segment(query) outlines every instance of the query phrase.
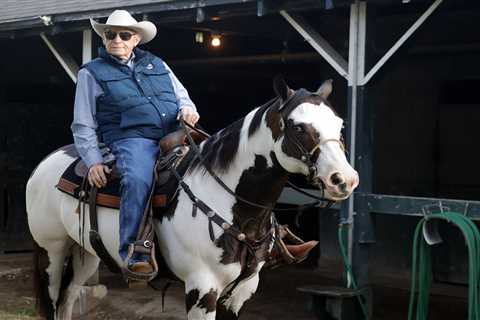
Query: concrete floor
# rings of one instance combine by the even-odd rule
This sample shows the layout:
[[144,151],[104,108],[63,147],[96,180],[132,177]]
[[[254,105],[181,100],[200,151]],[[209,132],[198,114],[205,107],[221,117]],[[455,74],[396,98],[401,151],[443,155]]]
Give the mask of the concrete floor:
[[[246,320],[264,320],[283,319],[312,320],[317,319],[308,309],[309,297],[295,290],[300,286],[315,284],[327,286],[341,284],[341,268],[329,268],[315,269],[302,265],[279,269],[262,271],[259,289],[252,299],[245,304],[241,319]],[[150,288],[129,289],[120,277],[102,268],[100,274],[100,282],[108,287],[108,295],[102,299],[89,299],[86,306],[87,313],[80,317],[77,311],[75,319],[125,320],[136,319],[166,319],[170,320],[185,319],[183,283],[174,284],[168,289],[165,299],[165,307],[163,311],[161,293]],[[35,320],[34,306],[35,302],[31,274],[31,256],[28,254],[0,256],[0,320]],[[401,281],[397,279],[374,277],[373,284],[374,319],[402,320],[407,319],[409,288],[409,281]],[[455,287],[435,284],[432,289],[430,308],[431,319],[467,319],[466,287]],[[161,288],[164,282],[160,281],[154,285]]]

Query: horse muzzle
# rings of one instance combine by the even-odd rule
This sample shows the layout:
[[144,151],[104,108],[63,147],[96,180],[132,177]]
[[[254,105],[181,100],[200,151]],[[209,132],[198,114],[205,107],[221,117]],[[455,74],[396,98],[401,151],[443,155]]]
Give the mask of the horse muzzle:
[[359,183],[359,178],[358,173],[354,170],[347,175],[340,172],[333,172],[325,179],[318,177],[323,183],[325,188],[325,192],[328,197],[335,201],[343,200],[349,197],[352,193]]

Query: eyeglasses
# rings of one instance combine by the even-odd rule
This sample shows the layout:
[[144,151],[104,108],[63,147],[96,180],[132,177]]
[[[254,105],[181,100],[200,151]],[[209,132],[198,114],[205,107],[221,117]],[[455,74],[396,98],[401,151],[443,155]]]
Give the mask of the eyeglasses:
[[105,32],[105,38],[108,40],[113,40],[117,37],[117,33],[122,41],[129,41],[134,34],[130,32],[126,31],[118,32],[118,33],[114,31],[108,30],[106,31]]

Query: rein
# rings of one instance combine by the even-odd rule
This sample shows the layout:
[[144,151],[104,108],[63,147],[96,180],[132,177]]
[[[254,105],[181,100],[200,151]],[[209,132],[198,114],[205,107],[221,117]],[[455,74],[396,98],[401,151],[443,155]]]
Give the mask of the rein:
[[[300,142],[293,136],[287,133],[286,127],[284,135],[289,138],[301,153],[301,161],[305,163],[309,169],[309,174],[307,178],[310,183],[321,187],[322,197],[311,194],[303,190],[289,181],[287,181],[288,185],[298,192],[308,197],[316,200],[316,201],[297,206],[297,211],[302,211],[316,206],[322,202],[327,202],[321,208],[329,208],[336,202],[324,197],[325,187],[323,181],[319,180],[315,181],[314,177],[317,171],[311,159],[314,152],[327,142],[334,141],[339,143],[342,150],[346,150],[341,140],[335,139],[327,139],[320,142],[310,151],[306,150]],[[200,162],[216,182],[228,193],[238,200],[249,205],[266,210],[285,211],[289,211],[293,208],[281,208],[263,205],[246,199],[237,194],[224,183],[213,171],[206,163],[197,144],[196,144],[187,128],[187,127],[209,138],[210,136],[205,132],[180,119],[180,124],[185,132],[190,145],[193,149]],[[294,108],[287,108],[287,106],[291,106],[293,102],[297,101],[306,95],[307,90],[301,89],[284,101],[278,110],[282,111],[282,118],[284,122]],[[276,97],[259,107],[261,108],[268,105],[271,106],[280,99]]]
[[[272,206],[268,206],[253,202],[242,197],[236,193],[225,184],[211,169],[205,162],[205,158],[202,156],[197,144],[195,142],[186,128],[187,124],[182,120],[180,120],[182,127],[186,132],[187,138],[191,146],[197,157],[199,157],[200,161],[211,176],[225,191],[231,195],[236,199],[240,201],[255,207],[271,211],[273,210],[278,211],[289,211],[293,209],[276,208]],[[305,210],[309,208],[314,207],[322,201],[326,201],[331,202],[330,200],[323,198],[314,197],[317,201],[298,206],[298,210]],[[188,124],[189,127],[195,130],[195,128]],[[329,206],[327,204],[325,207]]]
[[279,225],[274,216],[270,213],[270,227],[268,232],[258,239],[250,239],[242,231],[231,224],[201,200],[196,197],[173,166],[172,165],[169,169],[176,178],[181,186],[192,202],[192,216],[196,218],[197,212],[197,208],[207,216],[208,220],[208,225],[209,235],[212,242],[216,243],[212,222],[214,223],[223,229],[224,233],[229,235],[237,241],[242,243],[246,248],[248,252],[248,259],[245,265],[241,263],[241,271],[239,276],[227,285],[228,291],[223,295],[223,299],[227,299],[231,296],[233,291],[243,279],[248,278],[250,269],[258,264],[259,257],[257,257],[257,251],[268,242],[270,243],[270,248],[267,252],[269,253],[276,239],[279,234]]
[[245,233],[244,233],[217,213],[200,199],[195,196],[188,185],[186,184],[173,166],[172,165],[169,169],[179,182],[180,185],[191,200],[193,204],[192,213],[193,218],[197,215],[197,208],[207,216],[209,224],[208,228],[209,230],[209,235],[213,243],[216,241],[213,229],[213,223],[217,224],[221,228],[228,234],[238,241],[245,244],[252,257],[255,257],[256,250],[262,246],[266,241],[270,240],[274,241],[277,233],[278,225],[275,218],[271,215],[271,224],[269,232],[268,232],[259,239],[248,239]]

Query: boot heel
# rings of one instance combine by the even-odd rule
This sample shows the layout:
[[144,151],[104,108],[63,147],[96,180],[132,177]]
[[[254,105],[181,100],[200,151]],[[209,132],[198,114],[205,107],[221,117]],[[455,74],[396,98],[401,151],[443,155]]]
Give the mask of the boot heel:
[[131,289],[143,289],[148,287],[148,283],[147,281],[143,281],[128,279],[127,282],[128,288]]

